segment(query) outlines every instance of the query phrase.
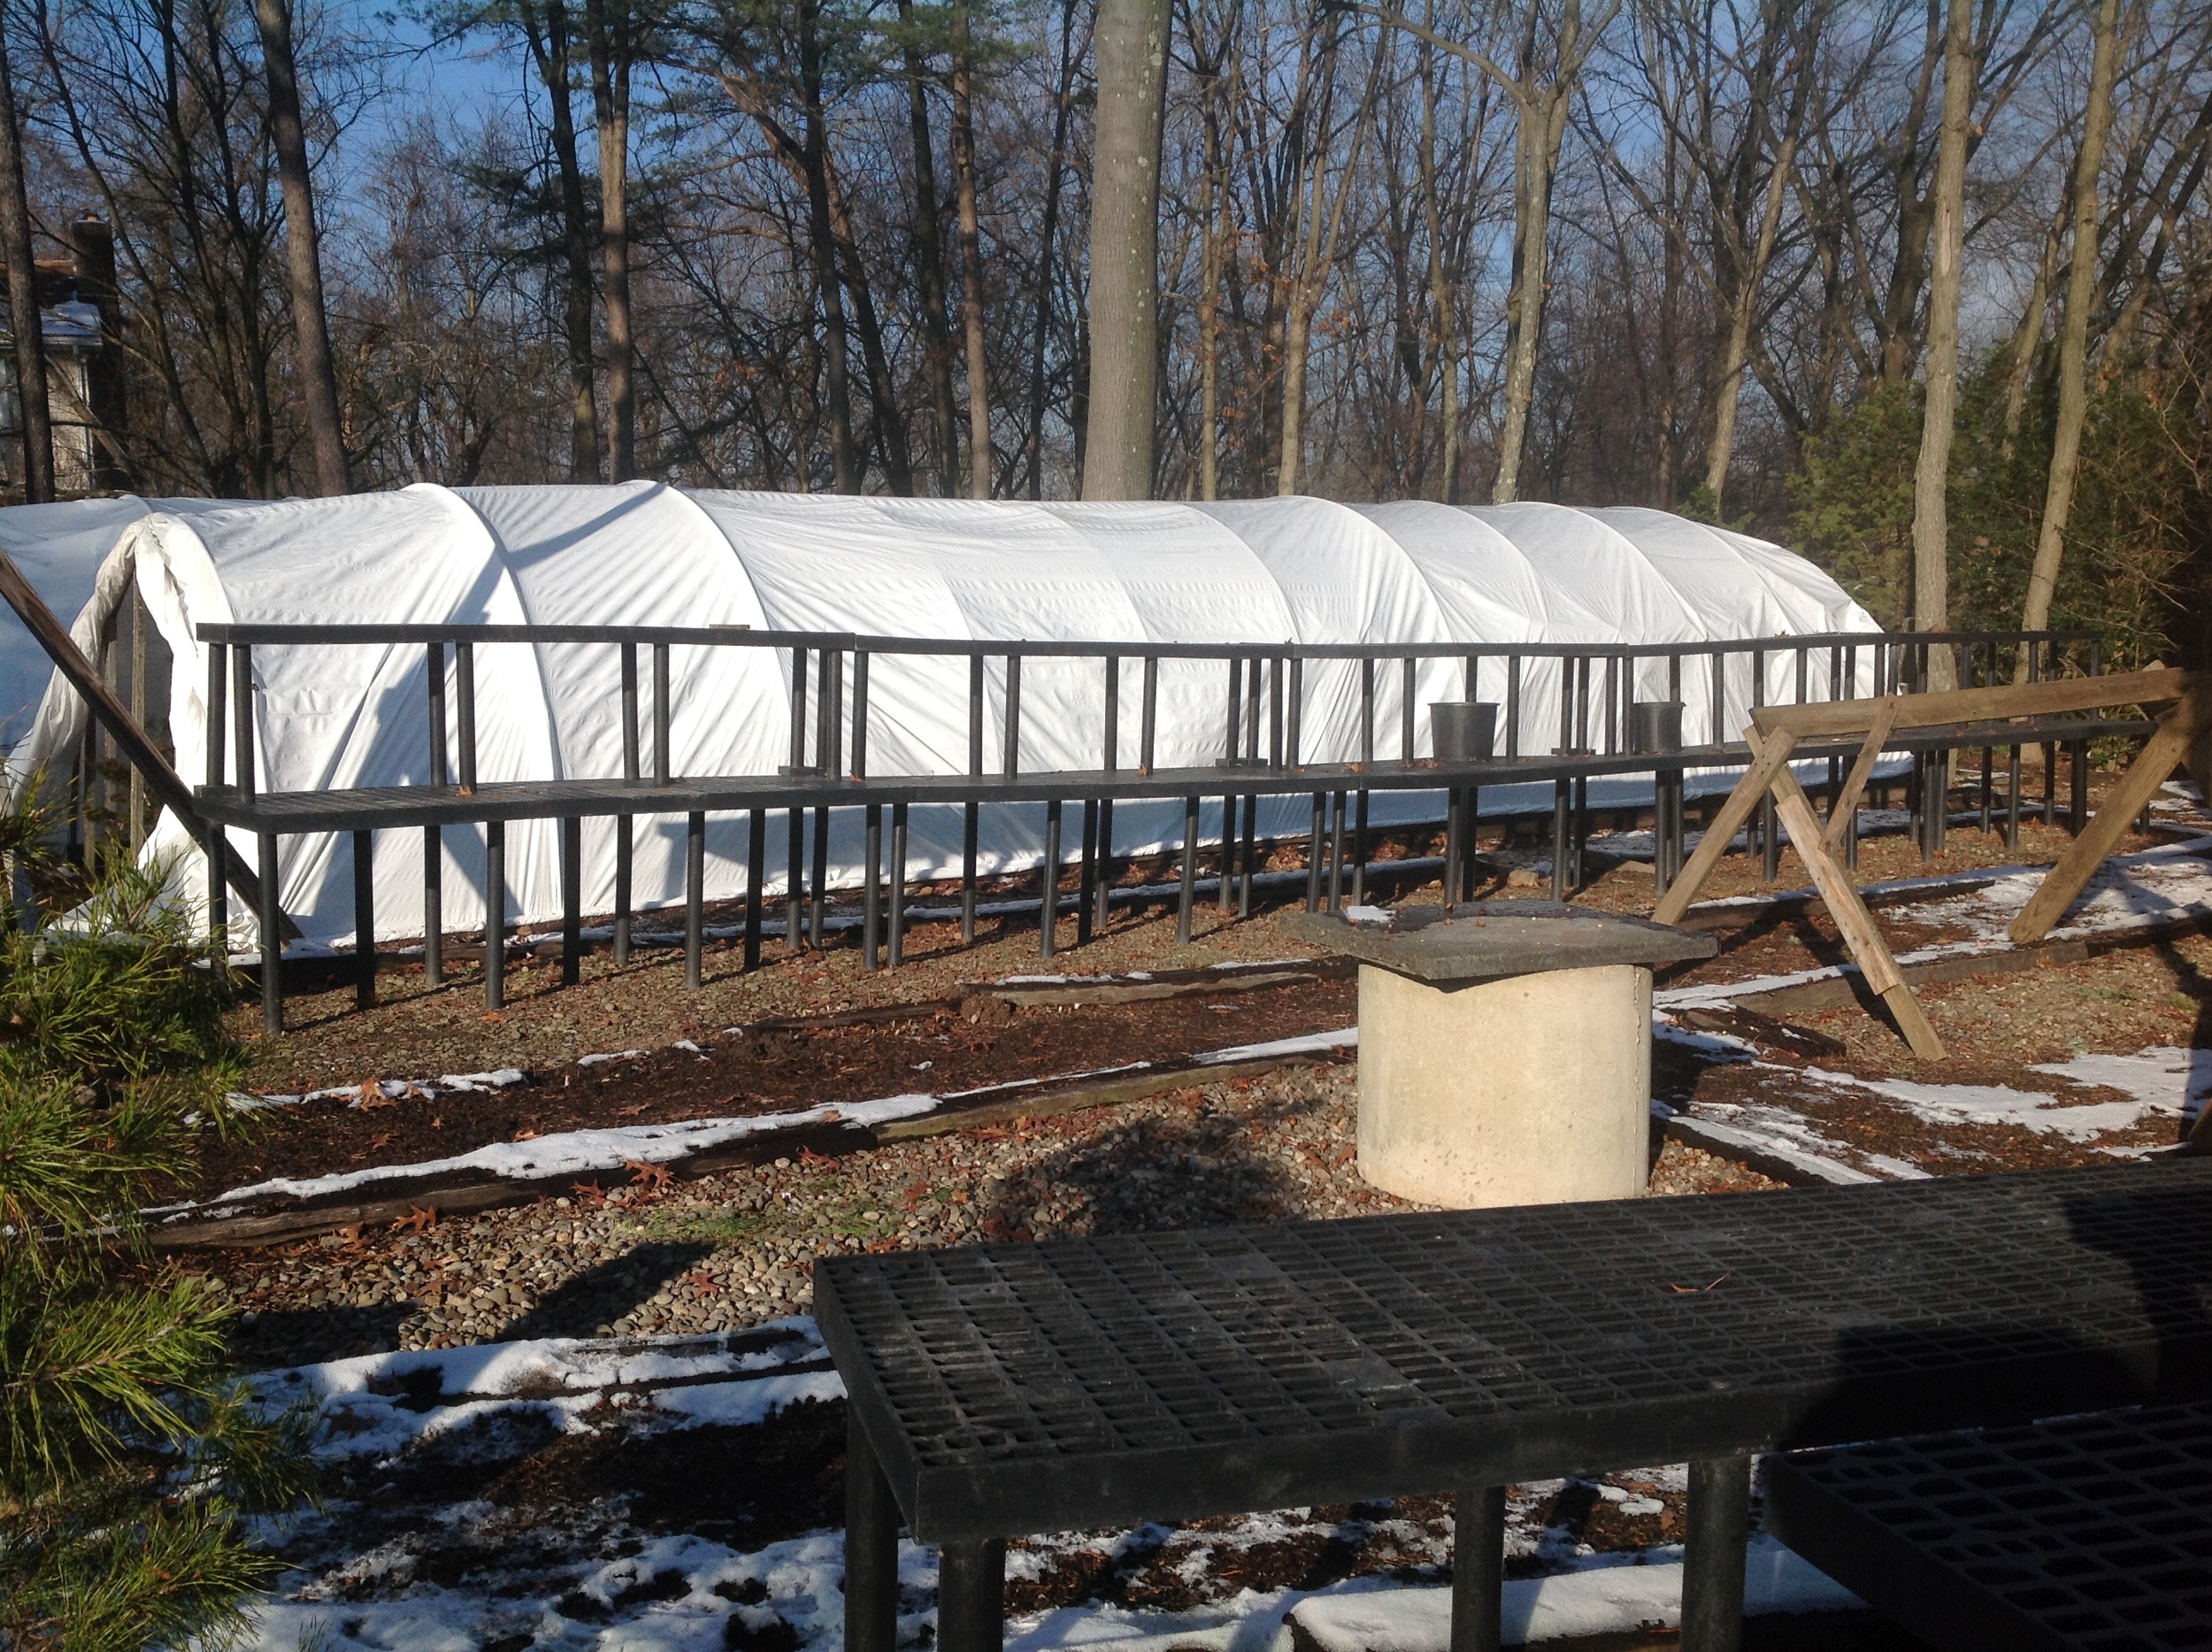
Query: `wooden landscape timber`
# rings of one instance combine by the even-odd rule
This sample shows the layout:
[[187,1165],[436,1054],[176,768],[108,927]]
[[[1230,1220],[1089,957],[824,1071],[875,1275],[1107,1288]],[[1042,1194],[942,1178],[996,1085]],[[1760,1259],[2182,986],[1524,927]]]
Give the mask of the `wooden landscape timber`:
[[[2062,739],[2063,732],[2037,719],[2085,713],[2116,705],[2169,706],[2140,754],[2009,926],[2009,938],[2020,946],[2042,941],[2134,818],[2212,729],[2212,678],[2161,667],[2136,672],[1841,702],[1758,708],[1744,734],[1755,760],[1717,812],[1681,875],[1654,907],[1656,922],[1678,924],[1733,838],[1767,794],[1870,988],[1881,997],[1916,1057],[1941,1061],[1947,1054],[1839,857],[1847,822],[1886,742],[1900,733],[1983,722],[2015,722],[2023,744]],[[1824,827],[1788,762],[1801,741],[1863,736],[1851,772]]]

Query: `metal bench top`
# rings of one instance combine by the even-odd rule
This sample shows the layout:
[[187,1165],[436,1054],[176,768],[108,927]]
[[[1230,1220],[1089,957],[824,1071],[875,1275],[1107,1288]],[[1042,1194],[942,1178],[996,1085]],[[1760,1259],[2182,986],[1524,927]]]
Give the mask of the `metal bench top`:
[[1632,1464],[1722,1457],[2212,1392],[2212,1160],[1962,1178],[1872,1187],[1408,1215],[833,1258],[817,1264],[816,1310],[872,1452],[918,1541],[949,1541],[1484,1486]]
[[1968,1652],[2144,1652],[2212,1648],[2212,1403],[2197,1403],[2062,1418],[2044,1424],[1917,1437],[1770,1459],[1766,1465],[1766,1525],[1793,1548],[1931,1645]]

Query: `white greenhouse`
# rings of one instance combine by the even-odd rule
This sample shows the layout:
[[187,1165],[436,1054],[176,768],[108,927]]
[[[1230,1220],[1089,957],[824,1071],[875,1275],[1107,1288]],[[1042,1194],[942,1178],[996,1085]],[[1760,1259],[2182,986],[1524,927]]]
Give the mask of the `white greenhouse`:
[[[203,623],[718,626],[968,641],[1401,645],[1687,643],[1877,631],[1876,621],[1822,571],[1775,545],[1651,511],[1523,504],[1471,510],[1413,502],[1353,508],[1307,497],[1216,503],[1043,503],[699,491],[640,482],[618,487],[411,488],[390,493],[272,503],[119,499],[0,510],[0,543],[89,651],[134,585],[158,638],[148,721],[171,739],[185,780],[205,776]],[[312,791],[427,780],[426,650],[413,644],[257,647],[257,785],[269,791]],[[618,774],[622,739],[614,646],[497,644],[477,649],[478,779],[484,782]],[[766,773],[787,757],[789,668],[772,649],[678,648],[672,656],[672,772],[682,774]],[[959,773],[968,767],[967,665],[960,658],[885,655],[874,665],[869,727],[871,773]],[[82,740],[84,710],[20,626],[0,650],[0,703],[13,778],[67,769]],[[1102,690],[1098,660],[1031,660],[1022,687],[1021,764],[1028,771],[1095,765]],[[351,851],[344,838],[302,836],[284,841],[281,900],[312,949],[352,941]],[[1169,662],[1161,673],[1160,764],[1210,762],[1221,744],[1218,665]],[[545,820],[511,826],[506,852],[510,918],[528,923],[558,914],[557,827]],[[1302,753],[1317,761],[1353,755],[1356,667],[1330,661],[1309,667]],[[375,889],[380,934],[419,932],[422,834],[411,829],[380,841]],[[638,820],[635,903],[647,909],[682,900],[682,821]],[[446,927],[481,926],[481,830],[444,832]],[[957,808],[915,811],[910,873],[918,879],[956,874],[961,856]],[[1036,864],[1041,835],[1030,810],[987,810],[980,864],[987,872]],[[706,897],[743,893],[745,823],[718,818],[709,827]],[[1179,805],[1130,804],[1116,814],[1115,850],[1136,853],[1177,836]],[[611,819],[585,823],[584,909],[612,905]],[[1540,659],[1524,686],[1528,750],[1550,749],[1542,724],[1557,665]],[[201,887],[193,846],[165,816],[146,844]],[[1417,700],[1460,698],[1463,666],[1443,657],[1422,665]],[[1438,817],[1434,796],[1378,794],[1376,820]],[[858,828],[845,822],[831,834],[833,878],[857,880]],[[1263,833],[1302,831],[1306,807],[1288,797],[1261,816]],[[1709,696],[1686,693],[1687,739],[1711,737]],[[1401,690],[1395,671],[1380,673],[1379,718],[1395,730]],[[1786,698],[1786,644],[1771,659],[1768,695]],[[1736,723],[1750,695],[1746,665],[1724,714]],[[1485,795],[1484,811],[1537,804],[1531,796]],[[1856,693],[1871,687],[1871,650],[1858,650]],[[781,887],[780,849],[766,882]]]

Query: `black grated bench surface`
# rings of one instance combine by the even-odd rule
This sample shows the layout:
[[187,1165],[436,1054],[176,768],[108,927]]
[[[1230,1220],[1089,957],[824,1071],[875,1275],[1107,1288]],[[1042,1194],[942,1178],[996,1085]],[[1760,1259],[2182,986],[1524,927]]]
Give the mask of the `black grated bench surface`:
[[1874,1187],[1532,1207],[1162,1233],[832,1259],[817,1265],[816,1311],[859,1419],[918,1539],[939,1541],[1458,1488],[1608,1467],[1722,1456],[2212,1392],[2211,1159],[2170,1164],[1950,1179]]
[[2065,1418],[2039,1425],[1921,1437],[1768,1460],[1766,1524],[1800,1553],[1937,1648],[2010,1652],[2200,1652],[2212,1645],[2212,1404],[2200,1403]]

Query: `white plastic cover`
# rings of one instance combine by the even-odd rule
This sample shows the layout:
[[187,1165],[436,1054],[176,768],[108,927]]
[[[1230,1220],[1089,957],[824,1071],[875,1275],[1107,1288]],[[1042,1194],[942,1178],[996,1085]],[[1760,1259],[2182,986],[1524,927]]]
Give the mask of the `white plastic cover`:
[[[635,482],[617,488],[410,488],[392,493],[269,503],[116,500],[0,511],[0,543],[88,644],[134,580],[175,659],[167,718],[186,780],[205,777],[203,622],[623,624],[819,630],[951,640],[1453,644],[1687,642],[1878,628],[1825,574],[1780,548],[1653,511],[1526,504],[1469,511],[1414,502],[1354,509],[1309,498],[1214,503],[1081,504],[693,492]],[[428,779],[426,652],[419,646],[257,648],[257,783],[273,791],[392,785]],[[480,780],[619,774],[623,754],[618,651],[613,645],[485,645],[475,649]],[[789,655],[762,648],[681,647],[672,653],[672,759],[675,772],[760,772],[785,760],[790,711]],[[963,772],[970,767],[966,660],[882,653],[872,658],[867,761],[872,772]],[[1019,762],[1025,771],[1094,767],[1102,760],[1103,665],[1095,659],[1029,659],[1023,669]],[[286,839],[281,896],[311,946],[352,941],[350,838]],[[1162,765],[1207,763],[1221,750],[1224,665],[1164,661],[1156,757]],[[1309,759],[1359,756],[1360,667],[1348,662],[1310,662],[1300,750]],[[508,828],[510,918],[539,921],[558,913],[557,828],[535,821]],[[380,834],[375,889],[380,935],[419,933],[423,834]],[[67,761],[84,725],[76,696],[55,680],[9,761],[13,776]],[[642,909],[681,901],[682,821],[640,818],[634,894]],[[447,927],[482,924],[480,827],[441,834]],[[1041,849],[1041,810],[986,811],[979,864],[986,872],[1034,864]],[[960,811],[914,811],[909,875],[943,878],[959,870]],[[1521,749],[1558,744],[1555,665],[1530,661],[1521,680]],[[1116,849],[1136,853],[1179,836],[1180,804],[1127,804],[1116,812]],[[710,825],[707,896],[742,894],[744,821],[718,818]],[[1375,671],[1377,757],[1397,758],[1404,725],[1402,668],[1386,660]],[[1467,693],[1463,662],[1425,661],[1415,685],[1415,753],[1428,754],[1425,703]],[[584,904],[611,907],[614,821],[586,824]],[[1678,673],[1690,739],[1712,724],[1709,665],[1694,654]],[[987,660],[986,771],[1000,767],[1003,657]],[[147,852],[179,857],[180,887],[203,887],[194,849],[165,816]],[[0,657],[0,692],[27,702],[35,665],[21,635]],[[1134,764],[1138,672],[1133,660],[1122,672],[1118,763]],[[833,878],[858,877],[858,821],[838,818],[828,848]],[[1433,796],[1377,794],[1376,822],[1434,818]],[[1738,723],[1751,697],[1747,665],[1727,685],[1723,723]],[[1304,805],[1282,798],[1261,819],[1263,832],[1297,830]],[[1794,697],[1786,644],[1769,662],[1769,697]],[[1506,698],[1503,662],[1481,663],[1477,696]],[[785,823],[770,822],[769,887],[781,887]],[[1664,665],[1646,665],[1638,694],[1668,691]],[[1537,801],[1486,793],[1486,811]]]

